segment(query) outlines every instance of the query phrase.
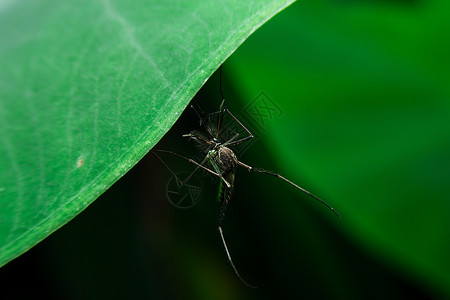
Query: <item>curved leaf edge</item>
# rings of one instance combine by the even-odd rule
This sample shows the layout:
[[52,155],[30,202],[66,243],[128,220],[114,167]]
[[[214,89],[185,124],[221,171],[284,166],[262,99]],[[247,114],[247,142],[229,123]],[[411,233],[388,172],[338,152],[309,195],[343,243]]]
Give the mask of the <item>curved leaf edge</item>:
[[[37,224],[0,249],[3,254],[3,258],[0,262],[1,267],[24,253],[39,243],[51,234],[66,224],[85,209],[141,160],[159,141],[170,129],[195,95],[212,75],[236,50],[248,37],[270,19],[296,0],[292,0],[281,6],[275,3],[266,7],[265,11],[273,12],[268,14],[256,14],[245,24],[233,32],[212,55],[212,59],[207,60],[191,73],[183,84],[173,92],[171,98],[166,101],[174,107],[171,114],[167,116],[169,126],[162,128],[154,128],[149,126],[136,143],[127,149],[131,149],[116,159],[122,163],[115,164],[113,168],[106,169],[80,191],[78,195],[67,200],[66,204],[57,209]],[[16,245],[16,241],[25,238],[30,241],[26,244]],[[97,182],[96,178],[103,178]],[[43,237],[42,232],[47,232]]]

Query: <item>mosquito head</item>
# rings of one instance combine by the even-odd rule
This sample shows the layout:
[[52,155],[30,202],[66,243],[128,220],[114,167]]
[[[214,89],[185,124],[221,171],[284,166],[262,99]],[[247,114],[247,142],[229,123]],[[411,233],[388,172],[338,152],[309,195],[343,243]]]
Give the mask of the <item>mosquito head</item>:
[[217,138],[213,137],[210,141],[213,146],[213,149],[217,149],[216,150],[220,147],[221,143]]

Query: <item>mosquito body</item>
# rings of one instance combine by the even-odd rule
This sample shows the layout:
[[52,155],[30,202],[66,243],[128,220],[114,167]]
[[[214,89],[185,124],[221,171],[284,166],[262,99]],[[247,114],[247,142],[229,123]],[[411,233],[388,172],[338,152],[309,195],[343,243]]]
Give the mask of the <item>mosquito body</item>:
[[[201,131],[195,130],[182,136],[195,141],[203,149],[206,154],[205,158],[200,162],[191,159],[171,151],[161,150],[155,150],[158,152],[169,153],[182,158],[197,166],[187,178],[181,181],[160,157],[154,152],[155,156],[164,164],[181,185],[186,184],[189,180],[198,170],[202,169],[219,178],[219,189],[218,198],[221,204],[218,221],[218,228],[228,259],[238,278],[248,287],[255,288],[244,280],[239,273],[233,262],[225,240],[222,228],[222,223],[225,216],[226,208],[232,196],[235,178],[235,172],[238,166],[242,167],[251,172],[267,174],[279,178],[312,197],[326,206],[336,215],[340,218],[340,216],[332,207],[322,200],[303,188],[279,174],[262,169],[253,167],[239,161],[232,149],[233,146],[249,141],[255,136],[226,108],[221,86],[221,68],[220,71],[220,90],[222,98],[222,102],[218,111],[208,114],[204,119],[191,104],[191,107],[200,119],[200,124],[204,129]],[[240,137],[238,132],[226,140],[222,140],[221,134],[224,130],[223,125],[225,115],[230,117],[248,134],[244,137]]]

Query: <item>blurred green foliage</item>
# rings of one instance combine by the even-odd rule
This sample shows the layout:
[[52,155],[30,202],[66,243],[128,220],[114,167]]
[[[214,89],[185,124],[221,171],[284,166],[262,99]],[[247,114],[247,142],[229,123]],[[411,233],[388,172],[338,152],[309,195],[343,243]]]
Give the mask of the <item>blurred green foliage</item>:
[[[378,254],[391,265],[430,286],[450,292],[450,222],[450,108],[450,31],[450,5],[448,1],[396,2],[377,3],[350,1],[311,1],[296,5],[249,42],[231,59],[233,75],[240,93],[249,98],[264,89],[284,111],[282,118],[269,124],[265,137],[271,141],[271,153],[285,170],[294,176],[304,176],[342,211],[344,218],[340,228],[366,250]],[[271,41],[261,52],[261,44]]]
[[[152,156],[147,157],[76,219],[33,250],[0,270],[3,283],[16,278],[36,284],[38,293],[48,297],[72,299],[91,298],[262,299],[283,298],[302,299],[357,299],[442,298],[450,296],[450,234],[449,230],[450,144],[450,77],[448,73],[450,5],[447,1],[367,1],[309,0],[296,3],[257,31],[225,64],[223,86],[228,106],[257,135],[253,144],[240,154],[240,159],[249,164],[280,172],[333,205],[343,215],[340,221],[323,206],[273,177],[238,170],[235,191],[224,224],[225,233],[234,261],[243,277],[260,288],[256,291],[247,289],[235,276],[227,261],[216,229],[218,208],[215,199],[216,187],[208,176],[203,178],[203,193],[199,205],[187,210],[177,209],[170,205],[165,195],[170,173]],[[157,147],[195,156],[195,148],[180,137],[196,125],[196,117],[189,109]],[[271,116],[267,112],[262,126],[245,113],[256,104],[263,90],[282,112]],[[219,103],[218,76],[214,76],[194,100],[207,112],[216,110]],[[168,156],[166,161],[174,169],[184,171],[192,166]]]

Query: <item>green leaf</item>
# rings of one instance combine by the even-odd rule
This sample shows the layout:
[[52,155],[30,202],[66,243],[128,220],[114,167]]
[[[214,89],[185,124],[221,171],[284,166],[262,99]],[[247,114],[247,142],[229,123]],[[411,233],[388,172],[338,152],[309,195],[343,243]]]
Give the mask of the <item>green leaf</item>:
[[[348,236],[369,252],[377,254],[405,275],[450,295],[450,241],[449,237],[450,217],[449,189],[450,183],[450,79],[447,65],[450,60],[449,32],[441,29],[450,27],[449,1],[429,1],[426,7],[398,7],[389,3],[369,4],[340,4],[322,1],[292,7],[279,19],[251,38],[230,61],[228,69],[234,71],[232,78],[245,99],[253,99],[262,89],[282,108],[282,118],[267,121],[265,137],[287,176],[294,178],[305,178],[343,215],[339,227],[344,229]],[[266,47],[255,55],[255,51],[266,39],[273,42],[271,47]]]
[[0,136],[0,266],[21,254],[76,216],[142,158],[170,128],[195,94],[214,71],[250,34],[280,10],[290,4],[293,0],[213,1],[180,0],[176,1],[127,1],[113,0],[91,1],[24,0],[0,2]]

